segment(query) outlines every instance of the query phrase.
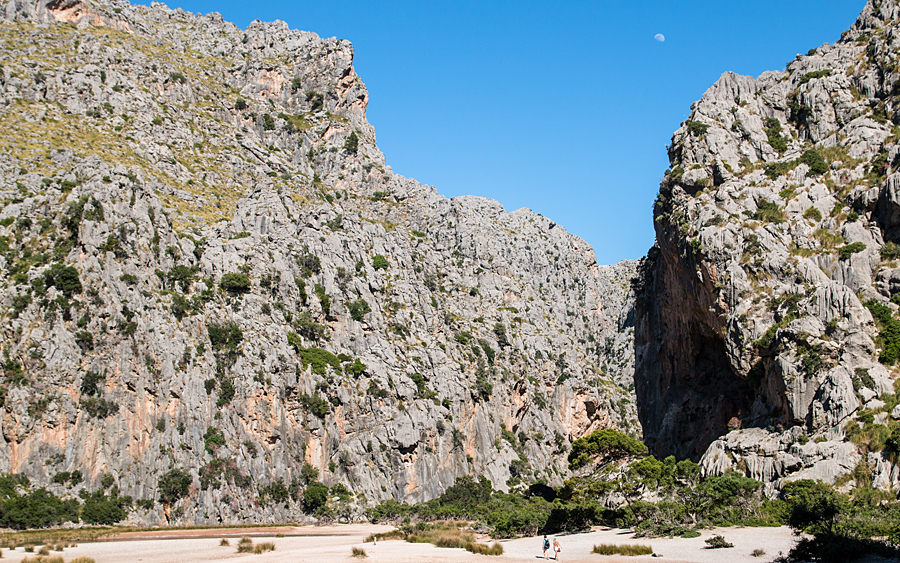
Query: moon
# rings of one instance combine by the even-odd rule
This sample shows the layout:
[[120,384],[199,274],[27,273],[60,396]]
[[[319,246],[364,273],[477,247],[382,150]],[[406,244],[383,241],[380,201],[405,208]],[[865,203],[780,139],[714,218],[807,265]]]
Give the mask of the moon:
[[665,37],[663,34],[659,33],[655,35],[654,34],[654,39],[659,42],[665,42]]

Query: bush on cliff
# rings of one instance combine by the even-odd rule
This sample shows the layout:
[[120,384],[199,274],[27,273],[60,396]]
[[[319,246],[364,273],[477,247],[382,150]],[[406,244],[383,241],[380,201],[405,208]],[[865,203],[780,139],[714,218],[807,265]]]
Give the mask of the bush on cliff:
[[171,505],[187,495],[192,481],[190,474],[179,468],[174,468],[169,471],[160,477],[158,486],[160,501],[166,505]]

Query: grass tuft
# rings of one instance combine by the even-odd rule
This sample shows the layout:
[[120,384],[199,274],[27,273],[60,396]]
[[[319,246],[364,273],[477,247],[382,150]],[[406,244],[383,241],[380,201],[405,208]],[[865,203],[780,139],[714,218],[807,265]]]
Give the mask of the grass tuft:
[[239,539],[237,550],[238,553],[249,553],[253,551],[253,543],[250,537],[245,536]]
[[364,549],[359,548],[355,547],[352,547],[351,556],[355,558],[366,558],[368,557]]
[[633,544],[624,544],[620,545],[610,544],[602,544],[593,546],[592,553],[604,555],[620,555],[629,556],[652,555],[653,551],[652,546]]
[[471,531],[460,529],[457,524],[449,523],[434,523],[430,524],[420,523],[406,535],[406,541],[413,543],[429,543],[441,548],[461,548],[476,554],[491,555],[500,555],[504,552],[502,545],[498,543],[489,546],[476,542],[474,535]]
[[272,542],[263,542],[258,544],[254,545],[252,550],[254,554],[261,554],[266,552],[275,550],[275,544]]

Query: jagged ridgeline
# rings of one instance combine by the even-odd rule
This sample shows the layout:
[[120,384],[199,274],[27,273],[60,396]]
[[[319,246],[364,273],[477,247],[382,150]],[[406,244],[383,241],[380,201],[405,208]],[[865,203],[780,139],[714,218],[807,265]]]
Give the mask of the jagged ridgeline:
[[154,3],[150,8],[121,2],[12,2],[3,6],[0,81],[0,245],[3,363],[0,471],[20,474],[62,496],[101,490],[132,497],[131,519],[146,522],[287,521],[311,509],[340,516],[385,499],[420,501],[436,497],[460,475],[486,476],[498,489],[542,479],[557,484],[568,474],[566,454],[571,441],[604,426],[640,435],[631,388],[632,335],[629,294],[634,265],[598,266],[591,246],[527,208],[508,213],[495,201],[471,196],[447,200],[434,189],[394,174],[375,145],[375,132],[364,116],[369,94],[353,68],[351,43],[289,29],[285,22],[253,23],[243,31],[214,14],[199,16]]
[[900,483],[896,461],[900,445],[897,369],[900,352],[900,324],[896,314],[900,300],[900,54],[900,9],[895,2],[871,0],[850,30],[834,45],[826,44],[788,62],[785,71],[766,72],[756,79],[727,73],[693,106],[691,116],[674,135],[669,151],[671,163],[653,210],[658,243],[644,264],[637,308],[635,385],[646,442],[654,454],[696,458],[707,472],[723,473],[733,469],[773,485],[802,477],[895,491]]

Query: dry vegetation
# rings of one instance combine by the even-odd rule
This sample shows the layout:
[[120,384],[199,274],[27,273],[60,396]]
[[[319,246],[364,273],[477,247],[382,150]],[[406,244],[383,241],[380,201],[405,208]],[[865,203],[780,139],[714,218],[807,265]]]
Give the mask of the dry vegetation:
[[592,553],[604,555],[619,555],[630,556],[651,555],[654,553],[652,547],[646,545],[624,544],[620,545],[610,544],[602,544],[593,546]]
[[461,529],[458,524],[452,523],[440,522],[430,524],[420,523],[407,532],[405,540],[411,543],[429,543],[441,548],[461,548],[476,554],[493,555],[501,555],[503,551],[502,544],[496,543],[490,546],[475,541],[474,533],[468,530]]

